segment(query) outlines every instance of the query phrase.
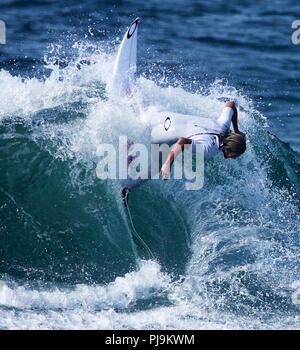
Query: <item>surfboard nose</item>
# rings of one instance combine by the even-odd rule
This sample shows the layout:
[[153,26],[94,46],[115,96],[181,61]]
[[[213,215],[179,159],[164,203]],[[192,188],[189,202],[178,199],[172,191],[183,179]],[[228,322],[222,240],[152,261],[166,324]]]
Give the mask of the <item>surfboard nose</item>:
[[135,83],[136,64],[137,44],[137,27],[140,20],[139,18],[136,18],[131,24],[125,33],[117,54],[116,59],[113,70],[112,91],[114,95],[122,97],[127,96],[131,96],[134,89]]
[[129,39],[134,33],[137,27],[140,20],[139,16],[138,18],[137,18],[133,21],[129,27],[128,31],[127,32],[127,38]]

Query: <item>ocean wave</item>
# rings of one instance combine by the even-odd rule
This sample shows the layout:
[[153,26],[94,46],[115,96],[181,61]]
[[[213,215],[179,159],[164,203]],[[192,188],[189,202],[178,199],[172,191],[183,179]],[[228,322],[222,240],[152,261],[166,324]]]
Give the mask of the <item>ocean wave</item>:
[[[238,89],[219,80],[203,88],[204,93],[190,91],[143,77],[138,78],[137,86],[143,107],[156,109],[163,108],[176,112],[217,118],[228,99],[235,100],[239,110],[240,129],[247,133],[247,152],[237,160],[224,160],[221,154],[205,163],[205,186],[199,191],[186,191],[182,181],[149,181],[130,197],[130,208],[136,228],[155,256],[155,261],[148,260],[144,250],[134,238],[122,204],[118,187],[114,181],[101,181],[96,177],[97,146],[104,142],[116,143],[119,134],[147,142],[147,127],[130,108],[130,101],[113,99],[109,91],[114,54],[99,50],[92,51],[77,43],[78,56],[65,67],[61,67],[48,57],[46,66],[52,73],[43,79],[14,76],[2,68],[0,74],[1,151],[0,170],[0,211],[1,267],[2,283],[0,289],[1,328],[18,328],[25,319],[28,328],[72,328],[72,320],[76,319],[75,326],[82,328],[178,328],[210,327],[224,328],[297,327],[299,307],[294,301],[296,292],[290,287],[299,279],[299,154],[268,131],[267,118],[254,108],[252,101]],[[66,318],[61,315],[60,309],[66,309]],[[140,258],[147,260],[140,265]],[[221,322],[220,311],[225,318]],[[31,316],[37,309],[36,317]]]

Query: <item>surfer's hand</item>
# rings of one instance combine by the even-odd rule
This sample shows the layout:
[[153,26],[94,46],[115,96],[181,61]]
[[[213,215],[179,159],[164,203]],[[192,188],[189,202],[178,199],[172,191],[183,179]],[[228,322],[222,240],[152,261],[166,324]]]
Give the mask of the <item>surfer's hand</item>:
[[169,179],[170,171],[170,167],[169,163],[164,163],[161,169],[161,171],[162,179],[165,180]]

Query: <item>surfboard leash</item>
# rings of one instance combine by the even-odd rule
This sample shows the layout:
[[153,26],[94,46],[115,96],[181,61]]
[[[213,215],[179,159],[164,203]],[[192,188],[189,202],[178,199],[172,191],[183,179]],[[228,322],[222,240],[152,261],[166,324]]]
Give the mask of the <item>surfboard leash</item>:
[[126,193],[124,197],[124,202],[125,206],[127,209],[128,214],[132,228],[133,233],[136,238],[140,241],[148,253],[150,258],[154,259],[155,261],[155,258],[152,252],[145,242],[144,241],[140,236],[135,228],[132,217],[129,207],[128,202],[128,191],[126,191]]

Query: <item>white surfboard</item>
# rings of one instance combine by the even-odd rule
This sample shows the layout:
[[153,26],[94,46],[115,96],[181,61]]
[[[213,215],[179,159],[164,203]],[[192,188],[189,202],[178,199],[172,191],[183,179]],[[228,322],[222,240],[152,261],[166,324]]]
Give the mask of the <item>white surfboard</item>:
[[132,22],[124,36],[119,48],[116,58],[113,73],[113,79],[112,90],[114,95],[122,97],[128,96],[132,95],[135,82],[136,67],[137,45],[137,33],[139,18]]

